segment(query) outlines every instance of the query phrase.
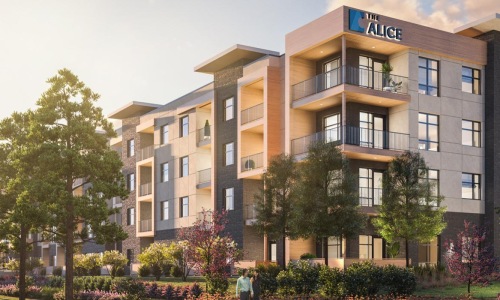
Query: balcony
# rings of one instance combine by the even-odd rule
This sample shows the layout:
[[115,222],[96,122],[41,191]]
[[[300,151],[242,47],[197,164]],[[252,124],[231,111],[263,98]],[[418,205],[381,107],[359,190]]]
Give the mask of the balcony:
[[244,214],[245,224],[249,226],[254,225],[257,219],[257,212],[255,206],[255,204],[250,204],[252,205],[246,205],[245,207]]
[[140,187],[139,192],[139,196],[146,196],[152,194],[152,182],[148,182],[150,183],[141,184]]
[[206,127],[197,130],[197,146],[199,147],[210,146],[211,142],[211,134],[212,126],[204,126]]
[[[359,148],[348,147],[344,147],[344,151],[350,152],[367,153],[382,156],[393,156],[398,154],[387,152],[387,150],[396,151],[404,151],[409,149],[409,135],[404,133],[400,133],[363,128],[351,126],[345,126],[343,131],[339,125],[339,127],[315,133],[314,134],[298,138],[291,141],[291,151],[293,155],[303,155],[307,154],[310,145],[316,142],[335,142],[339,144],[351,145]],[[373,151],[365,151],[364,148],[373,149]]]
[[255,169],[262,168],[263,166],[263,152],[244,157],[241,158],[241,170],[242,172],[249,171]]
[[139,229],[140,232],[148,232],[152,231],[152,219],[146,219],[144,220],[140,220]]
[[357,87],[365,88],[377,91],[384,92],[381,94],[377,94],[377,96],[394,98],[394,94],[399,95],[408,95],[408,78],[406,77],[369,70],[365,68],[361,68],[352,66],[347,66],[334,69],[328,72],[322,73],[306,80],[293,85],[291,91],[291,98],[293,102],[304,98],[327,90],[343,84],[348,84]]
[[155,149],[159,146],[155,145],[150,145],[139,150],[136,154],[136,160],[137,162],[153,157],[154,155]]
[[359,205],[362,206],[368,207],[377,206],[382,204],[382,188],[363,187],[359,187]]
[[264,107],[263,102],[259,104],[251,107],[241,111],[241,125],[243,125],[249,123],[253,121],[258,120],[263,118]]
[[211,168],[206,169],[202,170],[201,170],[197,172],[197,187],[198,189],[209,188],[211,184]]

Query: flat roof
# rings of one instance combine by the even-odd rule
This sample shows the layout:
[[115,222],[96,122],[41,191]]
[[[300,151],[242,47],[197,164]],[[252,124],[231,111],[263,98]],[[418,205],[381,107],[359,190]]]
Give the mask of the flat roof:
[[212,74],[226,67],[243,59],[251,60],[252,61],[264,56],[268,55],[279,56],[279,52],[258,48],[248,46],[244,45],[236,44],[202,63],[195,67],[194,70],[197,72]]
[[108,115],[108,118],[115,119],[124,119],[135,116],[139,116],[149,112],[161,106],[160,104],[147,103],[143,102],[132,101],[115,111]]
[[500,31],[500,13],[495,13],[490,15],[459,27],[454,30],[454,33],[470,37],[474,37],[487,32],[494,30]]

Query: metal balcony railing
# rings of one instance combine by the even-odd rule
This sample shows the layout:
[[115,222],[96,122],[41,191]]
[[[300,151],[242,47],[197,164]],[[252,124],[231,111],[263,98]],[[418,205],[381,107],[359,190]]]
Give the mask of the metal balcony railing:
[[359,187],[359,202],[360,206],[366,206],[368,207],[380,205],[382,204],[382,188],[364,187]]
[[150,182],[148,183],[142,184],[140,185],[139,196],[144,196],[152,194],[152,182]]
[[293,85],[292,88],[292,101],[298,100],[305,97],[312,95],[344,83],[387,92],[402,94],[408,94],[408,78],[401,76],[371,70],[367,68],[351,66],[346,66],[334,69],[328,72],[322,73],[303,81]]
[[139,227],[140,232],[147,232],[152,231],[152,219],[147,219],[143,220],[140,220],[140,229]]
[[263,118],[264,107],[263,102],[259,104],[251,107],[241,111],[241,125]]
[[154,152],[158,145],[150,145],[139,150],[136,154],[136,161],[139,161],[147,159],[154,156]]
[[206,169],[198,171],[197,176],[197,184],[199,184],[206,183],[211,181],[211,168],[207,168],[209,169]]
[[404,133],[399,133],[352,126],[344,126],[344,131],[340,126],[338,127],[319,132],[292,140],[291,145],[292,154],[297,155],[307,153],[309,148],[312,143],[321,141],[324,142],[337,142],[340,144],[356,145],[362,147],[404,151],[409,149],[409,135]]
[[208,126],[197,130],[197,143],[203,142],[207,141],[207,142],[211,140],[211,136],[212,126]]
[[242,172],[263,167],[263,153],[259,153],[241,158],[241,168]]

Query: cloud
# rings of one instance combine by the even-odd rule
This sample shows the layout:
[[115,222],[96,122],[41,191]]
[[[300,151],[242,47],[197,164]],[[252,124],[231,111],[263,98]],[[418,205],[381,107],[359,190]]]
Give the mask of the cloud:
[[492,14],[496,12],[500,12],[500,2],[493,0],[399,0],[382,0],[378,1],[368,0],[327,0],[327,10],[331,11],[343,5],[349,6],[407,21],[447,31],[452,31],[456,28],[462,25]]

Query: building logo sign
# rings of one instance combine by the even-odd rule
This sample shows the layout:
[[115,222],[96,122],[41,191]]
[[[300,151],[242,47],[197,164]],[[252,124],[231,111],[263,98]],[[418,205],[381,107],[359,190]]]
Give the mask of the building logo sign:
[[359,32],[365,34],[397,41],[402,41],[402,29],[393,26],[380,23],[380,16],[372,13],[369,13],[353,9],[349,9],[349,29],[353,31]]

